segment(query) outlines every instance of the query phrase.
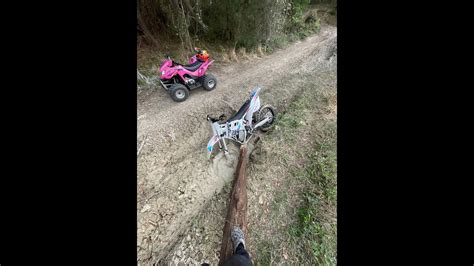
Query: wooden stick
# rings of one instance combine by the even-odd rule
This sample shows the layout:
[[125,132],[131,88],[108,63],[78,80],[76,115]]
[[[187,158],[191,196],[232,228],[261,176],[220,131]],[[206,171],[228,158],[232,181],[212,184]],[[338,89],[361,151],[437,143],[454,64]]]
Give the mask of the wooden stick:
[[239,227],[243,232],[246,238],[247,236],[247,203],[246,180],[247,179],[246,170],[248,160],[247,151],[247,145],[245,144],[241,146],[238,164],[228,205],[228,210],[223,231],[223,235],[221,248],[219,265],[224,262],[233,255],[233,246],[231,238],[231,231],[234,226]]
[[137,152],[137,158],[138,156],[140,153],[140,152],[142,149],[147,138],[147,136],[146,134],[140,146],[138,151]]

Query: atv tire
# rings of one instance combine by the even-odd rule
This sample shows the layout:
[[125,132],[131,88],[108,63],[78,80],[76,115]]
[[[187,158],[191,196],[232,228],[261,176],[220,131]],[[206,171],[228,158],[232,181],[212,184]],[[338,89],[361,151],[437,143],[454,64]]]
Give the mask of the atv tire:
[[170,87],[169,92],[172,99],[177,102],[182,102],[186,100],[189,96],[189,90],[182,84],[177,83],[179,84],[174,84],[171,86]]
[[202,80],[203,88],[208,91],[214,90],[217,84],[217,79],[211,74],[207,74],[202,77]]

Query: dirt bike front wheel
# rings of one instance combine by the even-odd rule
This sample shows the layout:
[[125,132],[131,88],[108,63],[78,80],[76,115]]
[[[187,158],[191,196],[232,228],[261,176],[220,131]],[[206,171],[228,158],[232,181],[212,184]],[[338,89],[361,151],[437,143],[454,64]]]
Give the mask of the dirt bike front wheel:
[[275,108],[274,108],[270,105],[263,105],[259,110],[257,114],[257,121],[261,121],[266,118],[270,118],[270,120],[266,123],[262,125],[259,129],[263,132],[265,132],[269,130],[273,127],[274,123],[276,120],[276,113]]

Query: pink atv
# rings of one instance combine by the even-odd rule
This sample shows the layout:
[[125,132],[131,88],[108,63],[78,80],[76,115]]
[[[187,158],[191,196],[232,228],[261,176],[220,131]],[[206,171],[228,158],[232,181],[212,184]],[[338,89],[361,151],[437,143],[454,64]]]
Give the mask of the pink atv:
[[195,48],[196,54],[190,58],[188,66],[181,64],[174,61],[168,56],[166,60],[161,64],[160,70],[161,74],[160,78],[160,82],[163,88],[170,93],[172,99],[177,102],[181,102],[187,99],[189,95],[189,91],[202,86],[206,90],[210,91],[215,89],[217,82],[216,78],[211,74],[206,74],[207,69],[215,60],[210,61],[207,51]]

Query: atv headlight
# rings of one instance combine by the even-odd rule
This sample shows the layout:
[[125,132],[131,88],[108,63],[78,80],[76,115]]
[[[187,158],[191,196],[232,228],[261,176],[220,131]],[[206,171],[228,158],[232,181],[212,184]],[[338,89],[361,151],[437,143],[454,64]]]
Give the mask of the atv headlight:
[[165,71],[162,71],[161,73],[162,77],[165,73]]

